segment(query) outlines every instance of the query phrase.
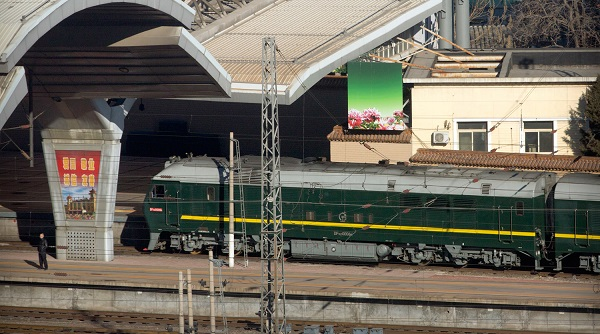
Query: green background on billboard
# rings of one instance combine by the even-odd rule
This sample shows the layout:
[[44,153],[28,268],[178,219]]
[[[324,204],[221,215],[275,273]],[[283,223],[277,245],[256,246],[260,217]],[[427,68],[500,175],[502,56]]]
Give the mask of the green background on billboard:
[[378,110],[382,117],[388,116],[392,117],[395,110],[402,110],[403,104],[402,73],[402,65],[398,63],[348,62],[348,110],[355,109],[361,112],[368,108],[374,108]]

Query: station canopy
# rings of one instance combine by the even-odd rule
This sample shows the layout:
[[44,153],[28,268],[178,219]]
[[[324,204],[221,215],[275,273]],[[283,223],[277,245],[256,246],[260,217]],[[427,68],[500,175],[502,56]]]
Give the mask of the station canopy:
[[196,15],[192,1],[166,0],[99,0],[93,1],[71,0],[27,0],[0,2],[0,121],[1,127],[17,105],[27,93],[26,78],[31,78],[33,95],[57,98],[175,98],[260,103],[262,94],[262,38],[273,37],[277,46],[277,77],[279,104],[291,104],[328,73],[393,38],[441,9],[441,0],[327,0],[255,0],[205,26],[193,24]]

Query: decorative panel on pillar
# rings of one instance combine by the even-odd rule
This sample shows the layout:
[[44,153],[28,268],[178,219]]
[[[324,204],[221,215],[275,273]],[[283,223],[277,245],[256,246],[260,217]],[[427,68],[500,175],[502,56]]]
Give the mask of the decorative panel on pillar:
[[120,141],[106,139],[101,130],[73,130],[69,131],[45,130],[43,144],[52,202],[56,232],[57,260],[68,260],[112,261],[114,257],[114,248],[112,227],[113,223],[120,156]]

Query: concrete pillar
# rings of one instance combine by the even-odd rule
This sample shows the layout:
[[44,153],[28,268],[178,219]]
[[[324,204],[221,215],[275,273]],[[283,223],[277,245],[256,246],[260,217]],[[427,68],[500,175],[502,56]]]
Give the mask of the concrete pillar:
[[63,100],[58,97],[50,100],[38,101],[37,105],[44,108],[45,112],[41,121],[44,127],[41,133],[56,230],[57,259],[64,260],[112,261],[114,257],[112,224],[113,225],[121,146],[120,140],[122,136],[125,115],[135,100],[128,99],[122,104],[111,107],[104,99],[77,99]]
[[[454,30],[453,27],[453,0],[443,0],[442,5],[442,10],[438,14],[439,30],[439,34],[450,41],[453,41]],[[438,42],[439,44],[439,49],[451,49],[452,45],[446,41],[440,39]]]
[[469,14],[469,0],[455,0],[455,12],[456,34],[456,38],[455,43],[464,48],[470,48],[470,34],[469,29],[470,25]]

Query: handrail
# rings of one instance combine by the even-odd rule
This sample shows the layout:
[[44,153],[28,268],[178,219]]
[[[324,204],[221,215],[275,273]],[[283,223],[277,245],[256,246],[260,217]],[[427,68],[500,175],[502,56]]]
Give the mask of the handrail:
[[510,209],[510,241],[513,242],[514,242],[513,237],[513,206],[511,206]]
[[579,246],[578,242],[577,241],[577,208],[575,208],[574,211],[574,244],[578,246]]

